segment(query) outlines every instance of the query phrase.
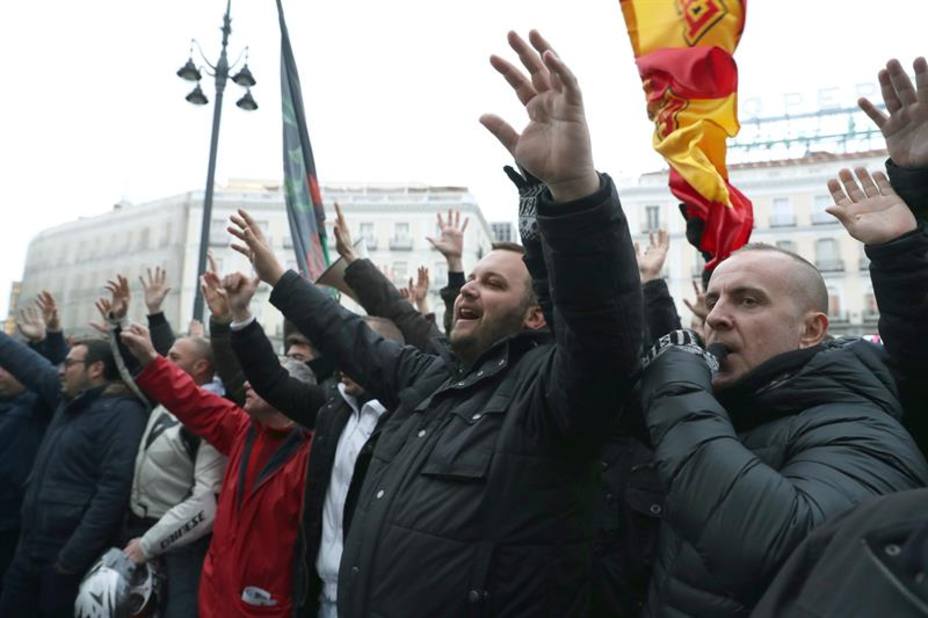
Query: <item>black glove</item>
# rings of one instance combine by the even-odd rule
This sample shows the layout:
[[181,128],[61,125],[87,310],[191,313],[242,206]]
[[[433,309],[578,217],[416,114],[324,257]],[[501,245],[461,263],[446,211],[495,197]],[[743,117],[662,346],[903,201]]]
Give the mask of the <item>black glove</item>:
[[641,363],[643,371],[663,354],[672,349],[678,349],[703,358],[707,364],[713,376],[718,373],[720,360],[718,356],[724,357],[725,351],[721,346],[712,353],[705,350],[702,340],[697,333],[688,329],[680,329],[661,336],[654,345],[642,359]]
[[521,175],[512,166],[504,166],[504,171],[516,186],[519,192],[520,199],[519,210],[519,231],[523,244],[538,240],[539,235],[536,217],[537,211],[536,203],[539,195],[545,190],[545,186],[540,180],[523,170]]

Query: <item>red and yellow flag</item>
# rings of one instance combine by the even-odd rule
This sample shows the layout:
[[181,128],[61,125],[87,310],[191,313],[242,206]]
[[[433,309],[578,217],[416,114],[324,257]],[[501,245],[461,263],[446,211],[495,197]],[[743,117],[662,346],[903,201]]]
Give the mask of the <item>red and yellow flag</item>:
[[710,255],[708,270],[748,241],[753,225],[752,203],[728,182],[726,163],[726,138],[735,136],[740,128],[737,118],[737,67],[732,55],[739,41],[745,22],[746,0],[620,0],[621,6],[646,95],[648,116],[655,124],[653,146],[670,165],[670,190],[683,202],[682,209],[688,223],[688,237],[704,253]]

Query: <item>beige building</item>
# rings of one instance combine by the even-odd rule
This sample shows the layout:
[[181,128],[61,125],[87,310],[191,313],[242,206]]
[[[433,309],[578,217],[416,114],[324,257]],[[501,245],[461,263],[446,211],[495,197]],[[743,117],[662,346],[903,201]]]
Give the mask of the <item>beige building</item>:
[[[878,314],[862,245],[848,235],[842,226],[824,210],[832,201],[826,186],[827,179],[837,177],[838,169],[864,166],[871,170],[883,169],[886,156],[885,151],[873,151],[846,154],[812,153],[801,158],[730,165],[730,182],[753,201],[755,224],[751,241],[776,245],[796,252],[816,265],[823,274],[829,291],[831,332],[835,334],[875,334]],[[671,248],[665,268],[667,282],[686,326],[692,317],[681,300],[694,298],[692,281],[699,278],[703,267],[702,257],[685,239],[685,223],[678,207],[678,203],[667,187],[667,171],[644,175],[619,189],[624,208],[630,219],[632,233],[637,241],[646,244],[648,232],[660,228],[668,229],[671,235]]]
[[[143,322],[146,311],[138,278],[157,265],[166,269],[172,290],[162,307],[177,332],[187,330],[194,300],[203,192],[190,192],[142,204],[117,204],[111,212],[67,223],[42,231],[29,245],[18,302],[31,300],[45,288],[58,298],[63,326],[70,335],[89,332],[88,322],[98,319],[93,301],[104,294],[103,285],[117,273],[128,275],[133,293],[130,318]],[[345,184],[322,187],[329,225],[334,219],[333,202],[340,202],[355,238],[365,237],[370,258],[401,285],[423,264],[431,270],[431,305],[440,323],[444,308],[437,292],[448,280],[444,259],[424,238],[437,235],[436,215],[454,208],[470,219],[465,238],[464,268],[470,268],[491,246],[491,231],[474,197],[464,188],[417,185],[383,185]],[[261,225],[282,262],[295,269],[293,246],[279,182],[234,180],[215,191],[209,244],[223,274],[237,270],[250,273],[250,264],[230,247],[229,216],[241,207],[249,211]],[[273,338],[282,335],[281,315],[266,301],[270,291],[263,285],[254,304],[257,315]],[[337,259],[332,232],[328,230],[330,258]]]

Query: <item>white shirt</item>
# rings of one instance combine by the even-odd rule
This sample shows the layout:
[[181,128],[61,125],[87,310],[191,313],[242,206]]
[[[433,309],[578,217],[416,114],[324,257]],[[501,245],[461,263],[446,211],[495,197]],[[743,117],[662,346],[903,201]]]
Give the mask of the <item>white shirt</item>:
[[337,596],[338,572],[343,549],[343,520],[344,508],[356,461],[360,451],[372,434],[379,419],[386,409],[376,400],[368,400],[359,410],[356,398],[346,394],[344,384],[339,383],[337,389],[353,411],[339,438],[336,450],[334,463],[323,507],[321,543],[316,563],[317,572],[323,583],[322,600],[335,604]]

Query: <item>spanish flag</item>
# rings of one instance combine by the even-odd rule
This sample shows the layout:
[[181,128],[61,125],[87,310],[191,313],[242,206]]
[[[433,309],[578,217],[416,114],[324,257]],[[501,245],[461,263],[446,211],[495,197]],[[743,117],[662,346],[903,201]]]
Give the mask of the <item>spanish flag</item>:
[[728,182],[726,163],[726,138],[735,136],[740,128],[737,118],[737,67],[732,55],[739,41],[745,22],[746,0],[620,0],[621,6],[646,96],[648,116],[655,124],[653,147],[665,158],[671,169],[669,182],[672,193],[683,202],[680,207],[687,221],[688,239],[707,256],[707,271],[749,240],[753,224],[752,203]]

